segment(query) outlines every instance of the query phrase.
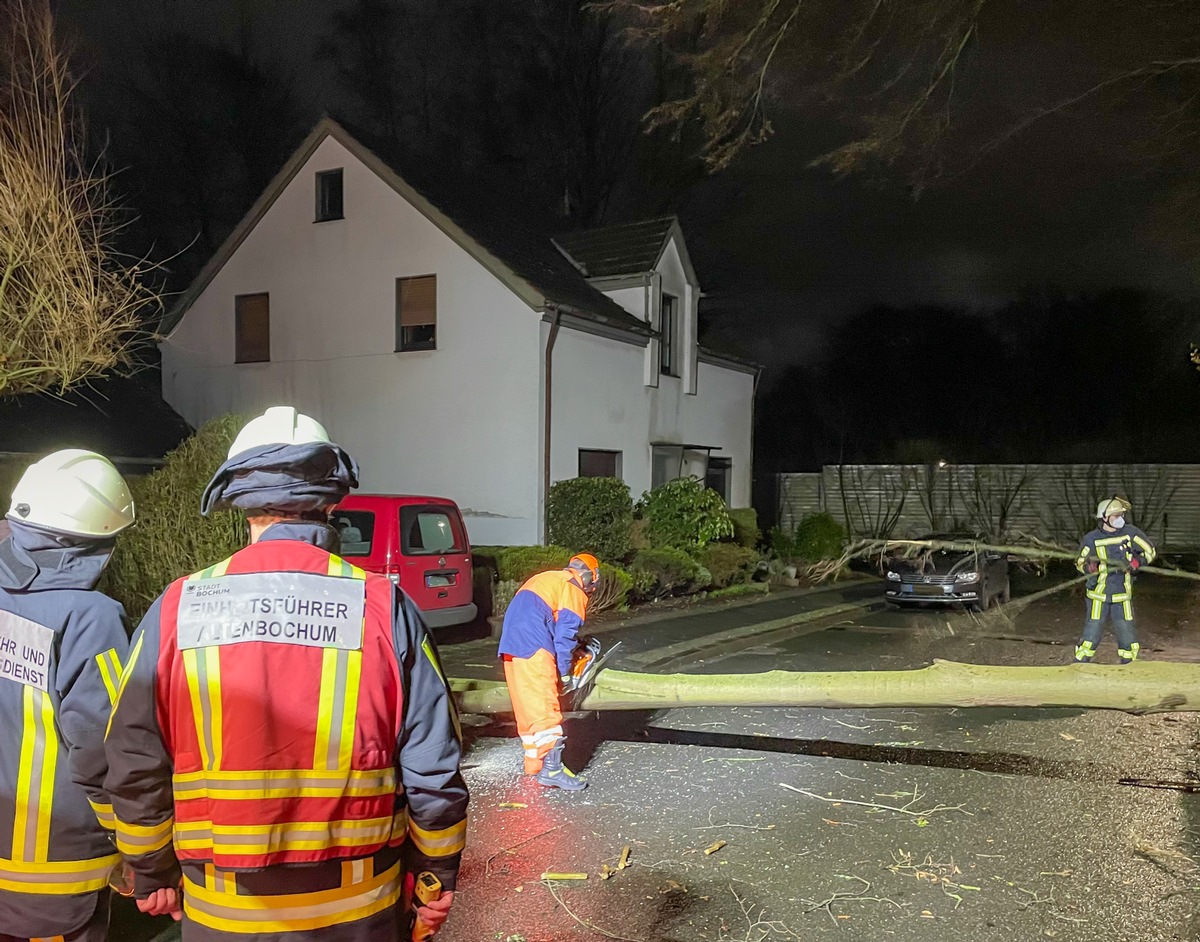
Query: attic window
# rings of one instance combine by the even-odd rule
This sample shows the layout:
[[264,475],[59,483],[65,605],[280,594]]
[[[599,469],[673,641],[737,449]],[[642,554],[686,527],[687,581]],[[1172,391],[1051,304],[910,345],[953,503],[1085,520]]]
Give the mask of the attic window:
[[320,172],[316,173],[316,212],[315,221],[319,222],[343,219],[343,169],[339,169]]
[[260,294],[240,295],[235,297],[235,363],[270,362],[269,293]]
[[436,274],[414,277],[396,278],[396,351],[436,350],[437,297]]

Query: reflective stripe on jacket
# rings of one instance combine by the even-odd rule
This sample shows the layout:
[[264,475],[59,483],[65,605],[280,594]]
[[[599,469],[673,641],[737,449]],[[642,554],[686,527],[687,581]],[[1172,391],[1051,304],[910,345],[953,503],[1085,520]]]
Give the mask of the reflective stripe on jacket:
[[1088,533],[1081,541],[1075,567],[1081,572],[1086,572],[1088,561],[1096,561],[1099,570],[1088,577],[1086,584],[1086,597],[1099,601],[1125,602],[1132,598],[1132,580],[1129,564],[1135,556],[1142,565],[1149,565],[1156,558],[1156,551],[1144,532],[1128,524],[1118,530],[1110,531],[1099,528]]
[[237,870],[366,858],[408,840],[405,856],[453,886],[465,840],[467,792],[458,770],[461,751],[456,718],[435,649],[415,608],[386,578],[366,573],[308,542],[275,536],[269,528],[260,540],[223,563],[172,584],[149,611],[136,636],[107,739],[118,846],[134,866],[138,896],[178,881],[178,860]]
[[585,621],[588,597],[570,570],[553,570],[534,575],[521,586],[505,613],[498,654],[522,658],[532,657],[539,650],[550,650],[555,656],[560,677],[569,674],[578,633]]
[[121,605],[92,589],[0,590],[0,896],[0,935],[51,935],[72,931],[85,924],[95,908],[94,892],[104,887],[118,858],[109,832],[114,816],[103,787],[106,765],[102,739],[127,645],[124,614]]

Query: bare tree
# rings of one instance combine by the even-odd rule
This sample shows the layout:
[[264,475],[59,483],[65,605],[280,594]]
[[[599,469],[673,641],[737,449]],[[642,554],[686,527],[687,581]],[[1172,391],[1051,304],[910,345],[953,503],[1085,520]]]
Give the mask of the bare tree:
[[906,466],[884,466],[878,467],[837,465],[838,487],[847,533],[852,537],[883,539],[890,539],[901,519],[913,484]]
[[975,465],[969,474],[959,474],[957,482],[958,496],[971,527],[982,536],[992,542],[999,543],[1007,542],[1012,521],[1028,501],[1034,480],[1029,467],[993,466]]
[[[1137,124],[1128,153],[1180,177],[1175,197],[1185,208],[1200,205],[1200,179],[1190,162],[1200,135],[1200,56],[1196,55],[1200,18],[1189,0],[1147,0],[1141,3],[1081,0],[1050,4],[1019,0],[698,0],[609,0],[601,5],[628,11],[639,18],[630,39],[666,47],[693,77],[689,91],[649,112],[650,125],[702,125],[704,155],[710,169],[722,169],[746,148],[772,135],[771,107],[816,110],[842,119],[847,140],[812,161],[839,173],[900,166],[916,190],[1002,146],[1045,119],[1072,112],[1106,113],[1127,130],[1132,115]],[[998,79],[1010,82],[1012,94],[989,92],[982,115],[965,116],[970,94]],[[967,137],[951,168],[945,163],[945,139],[953,128]],[[1028,51],[1019,73],[1005,53],[1005,43],[1022,42]],[[1175,206],[1173,217],[1192,219]]]
[[160,296],[144,281],[152,265],[120,256],[113,245],[122,223],[110,192],[108,176],[85,156],[81,119],[71,101],[73,84],[46,0],[13,0],[0,6],[0,383],[0,395],[54,390],[58,393],[127,365],[141,328],[160,305]]

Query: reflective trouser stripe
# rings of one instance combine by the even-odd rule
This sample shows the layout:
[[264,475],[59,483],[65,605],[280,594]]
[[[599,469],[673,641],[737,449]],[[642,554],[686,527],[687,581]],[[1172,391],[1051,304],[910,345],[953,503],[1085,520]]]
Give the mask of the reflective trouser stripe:
[[1091,620],[1099,620],[1102,614],[1104,601],[1102,598],[1093,598],[1090,611],[1090,616]]
[[110,649],[95,656],[101,677],[109,697],[110,705],[115,704],[117,695],[117,687],[120,681],[121,665],[116,650]]
[[414,847],[423,854],[430,857],[439,857],[450,856],[460,852],[465,848],[467,823],[466,818],[448,828],[437,830],[426,830],[409,820],[409,831]]
[[50,829],[56,768],[59,748],[51,699],[46,693],[30,686],[23,686],[23,721],[14,818],[11,859],[15,861],[44,862],[48,859]]
[[261,825],[215,825],[210,821],[176,821],[174,838],[176,847],[181,851],[212,849],[217,854],[236,856],[259,855],[350,847],[378,847],[390,838],[394,818],[390,815],[382,818],[320,822],[295,822]]
[[1140,650],[1140,644],[1136,642],[1132,642],[1129,649],[1118,649],[1118,654],[1120,658],[1127,660],[1136,660]]
[[321,929],[366,918],[394,906],[402,893],[402,872],[398,863],[381,874],[331,890],[311,893],[270,896],[253,896],[216,892],[196,883],[184,875],[184,910],[189,919],[200,925],[225,932],[249,935]]
[[375,770],[340,770],[328,771],[298,770],[236,771],[199,771],[176,774],[173,778],[173,792],[178,803],[199,799],[220,800],[247,800],[346,797],[374,797],[396,792],[396,774],[393,768]]
[[96,891],[107,885],[109,874],[120,859],[119,855],[114,854],[98,858],[80,861],[25,862],[0,859],[0,891],[5,891],[44,895],[70,895]]
[[1075,656],[1076,660],[1080,660],[1089,659],[1095,656],[1096,650],[1091,642],[1084,640],[1075,648]]

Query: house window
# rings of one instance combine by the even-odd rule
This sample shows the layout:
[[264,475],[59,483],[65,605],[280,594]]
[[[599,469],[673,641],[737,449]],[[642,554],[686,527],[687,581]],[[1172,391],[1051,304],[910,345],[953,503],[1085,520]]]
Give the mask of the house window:
[[621,478],[621,451],[590,449],[579,449],[579,477],[596,477]]
[[316,207],[315,222],[343,219],[343,169],[339,169],[320,172],[316,174]]
[[396,279],[396,351],[436,350],[436,275],[421,276]]
[[235,296],[235,363],[270,362],[270,354],[269,293]]
[[652,450],[651,487],[654,488],[680,477],[682,473],[683,447],[676,445],[653,445]]
[[705,476],[705,483],[707,487],[717,492],[728,504],[730,499],[730,486],[732,466],[732,459],[720,457],[710,457],[708,461],[707,472]]
[[676,339],[677,326],[676,297],[664,294],[661,299],[660,322],[660,372],[665,375],[678,376]]

